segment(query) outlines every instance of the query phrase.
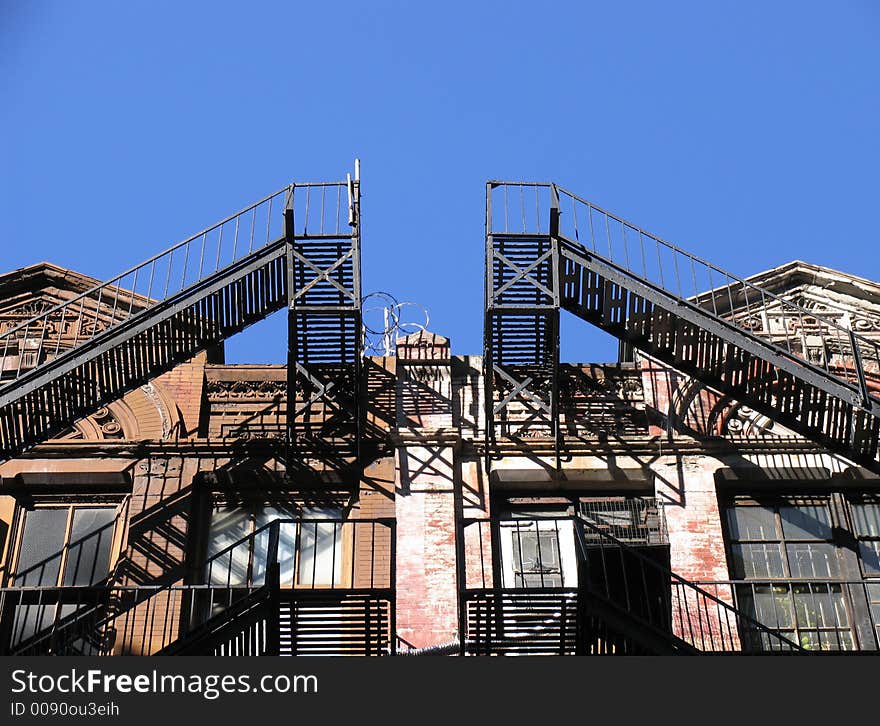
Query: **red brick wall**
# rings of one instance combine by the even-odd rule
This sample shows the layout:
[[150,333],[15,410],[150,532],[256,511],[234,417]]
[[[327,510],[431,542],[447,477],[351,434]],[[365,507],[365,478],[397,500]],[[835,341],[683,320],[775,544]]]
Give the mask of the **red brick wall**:
[[[455,523],[455,498],[452,471],[452,447],[401,447],[398,451],[398,489],[396,498],[397,536],[397,631],[402,638],[417,648],[449,642],[456,637],[458,627],[457,604]],[[435,456],[427,468],[423,463]]]
[[[178,410],[181,419],[179,437],[183,438],[193,435],[197,432],[201,410],[204,384],[206,353],[200,353],[189,362],[179,365],[161,376],[157,380],[166,391]],[[176,438],[173,433],[171,438]]]

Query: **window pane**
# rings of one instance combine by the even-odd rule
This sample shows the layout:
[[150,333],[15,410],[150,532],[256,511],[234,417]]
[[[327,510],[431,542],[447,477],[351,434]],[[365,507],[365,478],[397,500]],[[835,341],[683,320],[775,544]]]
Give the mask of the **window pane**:
[[837,577],[839,572],[838,558],[835,548],[832,544],[822,543],[795,543],[786,545],[788,560],[791,573],[791,577],[808,579]]
[[859,553],[864,569],[865,575],[875,575],[880,574],[880,541],[863,541],[859,543]]
[[[296,519],[298,514],[294,506],[277,504],[272,506],[265,506],[258,510],[255,517],[257,534],[254,539],[253,583],[258,584],[264,584],[270,534],[268,525],[277,520],[287,520]],[[282,585],[291,586],[293,579],[295,552],[296,524],[279,524],[279,534],[278,555],[280,566],[280,581]]]
[[848,626],[848,619],[840,586],[831,584],[804,584],[792,586],[798,625],[799,628],[836,628]]
[[208,580],[210,584],[220,586],[240,586],[246,584],[252,541],[248,536],[251,532],[251,513],[242,507],[230,506],[222,506],[214,510],[209,531],[208,554],[209,564]]
[[514,584],[519,587],[562,587],[562,580],[560,548],[558,534],[554,531],[520,530],[512,531]]
[[880,636],[880,583],[870,583],[866,584],[867,592],[870,608],[871,621],[878,636]]
[[[337,522],[304,521],[300,527],[300,550],[298,576],[299,584],[308,587],[333,585],[341,582],[342,568],[342,524]],[[341,519],[341,509],[329,507],[310,507],[303,510],[301,515],[304,520]]]
[[775,516],[772,508],[760,506],[738,506],[727,509],[728,523],[732,540],[769,540],[778,539],[775,522]]
[[794,621],[788,587],[783,585],[753,585],[737,587],[737,594],[738,602],[743,611],[752,616],[756,620],[769,628],[777,629],[782,628],[790,628],[794,627]]
[[855,534],[859,537],[880,537],[880,503],[853,503],[851,504]]
[[514,570],[526,572],[550,571],[559,569],[559,547],[556,532],[540,532],[521,531],[514,534],[513,545],[514,549]]
[[733,560],[734,578],[751,578],[758,579],[785,576],[780,545],[775,543],[769,544],[735,544],[731,546]]
[[324,586],[334,584],[340,581],[341,574],[342,534],[342,524],[336,523],[303,522],[301,526],[301,547],[299,573],[299,584],[306,586]]
[[830,514],[828,506],[823,504],[780,505],[779,512],[782,523],[783,534],[786,539],[831,539],[832,535]]
[[826,631],[806,631],[800,630],[798,639],[801,646],[808,650],[836,651],[839,650],[852,650],[854,646],[850,630]]
[[16,586],[53,586],[57,585],[63,547],[66,533],[68,514],[68,508],[41,508],[26,512],[15,582]]
[[77,508],[73,512],[73,519],[63,582],[64,586],[86,586],[95,584],[105,579],[108,575],[110,554],[115,518],[115,510],[109,507],[91,508]]
[[55,621],[57,613],[57,603],[49,603],[15,606],[12,621],[10,639],[10,645],[14,647],[41,633],[51,627]]
[[562,587],[562,573],[515,573],[515,587],[535,588],[550,587]]

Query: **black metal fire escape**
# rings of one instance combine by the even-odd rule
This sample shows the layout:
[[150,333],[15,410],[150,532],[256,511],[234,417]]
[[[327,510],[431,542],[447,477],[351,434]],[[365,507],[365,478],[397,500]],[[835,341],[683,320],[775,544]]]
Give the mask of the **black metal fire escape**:
[[[487,270],[485,348],[487,450],[490,455],[501,440],[522,437],[553,437],[559,462],[561,439],[555,372],[559,364],[558,314],[561,307],[664,363],[741,402],[798,433],[859,464],[879,472],[880,399],[868,388],[868,377],[880,371],[880,347],[873,341],[825,320],[808,347],[806,330],[816,322],[809,311],[699,258],[552,184],[490,182],[487,187]],[[751,321],[772,306],[783,324],[772,338],[756,333]]]
[[[351,462],[359,461],[363,427],[362,332],[360,258],[360,184],[357,169],[354,180],[350,176],[344,184],[310,184],[293,187],[285,213],[285,254],[290,263],[287,268],[288,340],[288,389],[290,393],[287,415],[287,440],[297,453],[336,457]],[[289,466],[295,457],[288,457]]]
[[[393,564],[395,543],[393,519],[277,519],[238,539],[206,559],[197,583],[133,586],[100,583],[85,587],[17,586],[0,589],[0,655],[159,655],[182,654],[215,655],[384,655],[395,652]],[[378,550],[391,554],[385,560],[376,556]],[[318,538],[323,536],[322,553],[317,552]],[[29,572],[44,572],[45,562]]]
[[[552,437],[556,441],[557,467],[560,435],[558,398],[560,293],[558,281],[559,254],[558,235],[558,201],[543,198],[556,190],[546,185],[524,184],[519,185],[520,197],[512,201],[504,194],[500,225],[496,218],[498,210],[492,208],[495,183],[487,184],[486,251],[486,303],[484,327],[484,353],[485,407],[488,441],[495,442],[498,436],[514,439],[536,436]],[[542,230],[535,217],[543,209],[556,210],[549,220],[550,227]],[[511,212],[521,224],[510,222]],[[526,209],[526,189],[529,196],[529,205]]]
[[[290,319],[290,401],[286,440],[295,450],[313,448],[319,434],[342,441],[355,457],[360,445],[360,317],[359,180],[289,185],[115,277],[24,322],[0,336],[0,459],[10,458],[56,434],[76,420],[287,305]],[[314,410],[320,408],[321,428],[316,428]],[[297,407],[293,403],[297,394],[304,403]]]

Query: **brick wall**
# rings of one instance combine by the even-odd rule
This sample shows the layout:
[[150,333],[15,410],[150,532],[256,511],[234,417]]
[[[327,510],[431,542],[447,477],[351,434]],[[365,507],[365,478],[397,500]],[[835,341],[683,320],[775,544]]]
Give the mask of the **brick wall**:
[[[397,536],[397,629],[400,636],[417,648],[449,642],[455,638],[458,629],[457,604],[455,523],[455,497],[453,487],[452,447],[407,447],[398,450],[398,489],[396,498]],[[431,472],[419,474],[426,460],[431,460]]]

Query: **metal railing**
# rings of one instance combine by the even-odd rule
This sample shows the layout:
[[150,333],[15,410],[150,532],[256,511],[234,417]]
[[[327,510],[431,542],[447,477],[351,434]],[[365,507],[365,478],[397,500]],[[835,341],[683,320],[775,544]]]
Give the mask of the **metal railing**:
[[[122,273],[18,325],[0,336],[0,370],[12,347],[27,343],[34,351],[36,364],[82,346],[108,329],[113,328],[201,281],[283,236],[283,211],[286,198],[293,186],[288,185],[238,212],[172,246]],[[26,372],[20,355],[17,366],[3,383],[9,387]]]
[[[644,549],[636,549],[582,519],[576,530],[583,563],[580,587],[625,611],[631,617],[658,630],[670,632],[677,638],[700,652],[756,652],[753,641],[741,638],[742,632],[757,633],[777,651],[803,651],[798,644],[737,608],[732,601],[727,601],[678,575],[661,558],[649,556]],[[581,535],[589,532],[597,536],[590,538]]]
[[50,587],[21,587],[0,589],[0,653],[11,655],[77,655],[98,656],[121,655],[152,655],[169,646],[219,613],[227,611],[237,602],[257,591],[197,585],[174,585],[170,586]]
[[[880,581],[862,580],[853,581],[777,579],[773,580],[733,580],[700,582],[700,587],[732,600],[738,609],[748,613],[766,626],[783,633],[806,649],[820,651],[875,651],[880,649]],[[757,650],[774,650],[774,643],[767,641],[760,632],[747,627],[742,635]]]
[[[771,645],[773,651],[800,652],[806,649],[737,606],[733,594],[722,590],[713,592],[687,580],[670,569],[668,546],[628,543],[616,537],[605,528],[579,517],[536,518],[499,521],[491,530],[489,520],[473,520],[465,525],[466,580],[461,601],[472,619],[476,610],[468,603],[495,594],[518,593],[527,599],[528,594],[553,594],[576,589],[579,599],[600,604],[654,637],[701,652],[762,652],[767,649],[762,643]],[[621,643],[626,641],[627,633],[623,629],[612,636]],[[542,621],[543,631],[557,633],[558,627]],[[505,530],[502,524],[509,525],[511,543],[504,542]],[[499,609],[485,609],[486,616],[499,617]],[[528,533],[529,547],[523,545],[523,533]],[[494,568],[489,563],[494,557],[500,557]],[[468,623],[472,632],[479,624]],[[626,647],[618,644],[618,652]]]
[[[867,389],[865,373],[880,374],[880,344],[831,320],[819,319],[815,313],[698,257],[626,220],[568,191],[549,183],[493,182],[493,194],[501,197],[493,202],[490,232],[528,235],[549,234],[550,205],[558,198],[560,217],[559,233],[564,243],[579,245],[629,273],[717,318],[773,343],[786,353],[799,358],[830,376],[846,381],[868,407],[870,398],[880,404],[880,396]],[[850,314],[851,322],[859,319]]]
[[[284,238],[283,211],[288,204],[294,211],[295,235],[299,238],[339,237],[352,220],[353,188],[351,181],[290,184],[116,276],[23,322],[0,335],[0,373],[4,373],[0,390],[12,385],[33,368],[64,353],[81,348],[92,339],[171,298],[246,258],[254,252]],[[29,361],[26,365],[24,352],[28,353]]]
[[[581,499],[578,505],[579,517],[591,523],[599,529],[630,545],[668,545],[669,540],[665,514],[661,501],[654,497],[591,497]],[[584,538],[588,540],[592,538],[585,531]]]
[[[21,586],[0,589],[0,652],[15,654],[150,655],[168,647],[216,618],[242,618],[252,600],[274,593],[288,593],[291,597],[327,594],[331,599],[325,620],[341,617],[332,613],[336,607],[352,612],[345,595],[380,593],[387,605],[390,632],[394,622],[394,519],[347,520],[332,518],[275,520],[215,553],[205,561],[202,584],[141,586],[98,585],[85,587]],[[248,621],[254,637],[268,626]]]
[[225,587],[258,587],[266,582],[267,563],[277,563],[279,570],[279,585],[283,588],[310,589],[348,588],[361,589],[391,588],[394,580],[394,559],[395,519],[367,519],[318,518],[312,519],[276,519],[210,556],[204,568],[204,583]]
[[[518,587],[517,575],[532,572],[531,580],[541,587],[549,587],[560,580],[559,587],[576,583],[576,568],[582,557],[575,546],[573,527],[584,521],[592,523],[593,529],[577,535],[585,542],[601,541],[610,534],[625,544],[636,546],[668,546],[668,532],[662,504],[654,497],[596,497],[582,499],[575,505],[579,512],[577,516],[508,517],[496,519],[470,519],[463,522],[466,580],[464,589],[493,587],[493,581],[503,588]],[[503,558],[501,564],[493,569],[493,550]],[[547,561],[553,562],[553,568],[547,569]]]

